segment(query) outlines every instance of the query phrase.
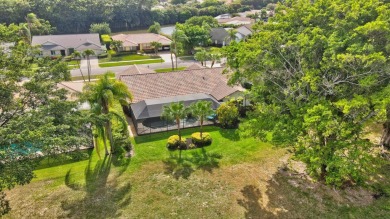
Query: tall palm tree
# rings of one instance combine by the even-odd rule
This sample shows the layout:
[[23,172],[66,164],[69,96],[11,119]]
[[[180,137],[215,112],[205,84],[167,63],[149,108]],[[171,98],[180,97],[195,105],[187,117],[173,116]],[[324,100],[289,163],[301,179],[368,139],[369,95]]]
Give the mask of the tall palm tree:
[[202,131],[203,123],[206,117],[212,114],[213,112],[212,106],[212,102],[208,101],[200,101],[193,103],[190,107],[191,111],[193,116],[197,117],[200,123],[200,136],[202,140]]
[[207,57],[208,59],[208,54],[206,50],[202,48],[201,50],[196,53],[195,53],[194,57],[197,61],[201,62],[202,67],[204,65],[206,65]]
[[172,49],[175,45],[176,44],[172,41],[170,45],[170,49],[171,59],[172,67],[172,71],[174,71],[174,66],[173,53],[174,53]]
[[163,45],[159,42],[154,41],[152,42],[151,43],[152,48],[153,47],[155,54],[156,56],[158,52],[158,51],[162,46]]
[[90,57],[91,55],[95,55],[95,52],[93,50],[89,49],[88,49],[83,52],[83,56],[86,57],[87,61],[88,78],[89,83],[90,82],[91,76],[91,72]]
[[[115,116],[115,114],[109,110],[115,100],[119,101],[123,105],[128,105],[128,100],[132,101],[132,95],[124,83],[115,79],[111,79],[110,76],[113,73],[107,72],[95,83],[87,83],[83,89],[84,93],[84,97],[89,101],[90,105],[97,105],[103,115],[110,117]],[[107,119],[104,124],[105,133],[110,143],[111,147],[111,153],[115,153],[115,147],[112,132],[112,126],[111,119]]]
[[80,63],[81,61],[82,54],[80,52],[75,50],[71,55],[72,59],[73,59],[77,60],[77,64],[79,69],[84,82],[85,82],[85,78],[81,69]]
[[180,30],[175,30],[172,34],[172,40],[174,47],[175,60],[176,64],[176,70],[178,67],[177,62],[178,52],[178,48],[179,44],[183,43],[188,40],[187,36],[185,35],[184,31]]
[[236,33],[237,35],[237,30],[233,29],[229,29],[228,32],[228,36],[225,38],[226,42],[227,43],[233,41],[235,41],[237,38]]
[[27,23],[25,29],[26,33],[25,33],[29,43],[31,44],[32,40],[32,25],[35,24],[39,23],[39,21],[37,17],[34,13],[29,13],[25,18],[25,19]]
[[210,53],[209,56],[211,63],[211,67],[210,65],[211,69],[214,65],[215,63],[216,62],[221,60],[221,54],[219,53]]
[[186,107],[184,106],[183,102],[174,102],[169,105],[167,105],[163,106],[163,111],[161,117],[162,117],[168,120],[173,120],[176,122],[178,130],[179,139],[181,142],[181,135],[180,124],[180,120],[185,118],[187,115],[188,111]]

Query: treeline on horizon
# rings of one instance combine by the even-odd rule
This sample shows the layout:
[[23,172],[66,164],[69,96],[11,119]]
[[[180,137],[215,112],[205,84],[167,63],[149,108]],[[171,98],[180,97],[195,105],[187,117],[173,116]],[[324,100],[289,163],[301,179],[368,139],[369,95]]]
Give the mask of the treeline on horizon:
[[[278,1],[274,0],[262,0],[258,1],[252,0],[246,0],[228,5],[216,0],[207,0],[202,3],[181,4],[171,5],[163,9],[154,10],[150,9],[155,5],[156,0],[74,0],[70,1],[56,0],[0,0],[0,23],[8,24],[25,22],[25,16],[29,13],[35,13],[38,17],[49,21],[52,26],[56,27],[56,34],[77,33],[88,33],[91,23],[98,23],[105,22],[109,23],[113,32],[121,31],[145,28],[149,26],[154,22],[158,22],[162,25],[181,23],[193,16],[201,16],[206,15],[211,16],[215,16],[226,13],[234,13],[246,11],[251,9],[264,7],[269,3],[274,3]],[[187,0],[179,0],[174,3],[185,3]]]

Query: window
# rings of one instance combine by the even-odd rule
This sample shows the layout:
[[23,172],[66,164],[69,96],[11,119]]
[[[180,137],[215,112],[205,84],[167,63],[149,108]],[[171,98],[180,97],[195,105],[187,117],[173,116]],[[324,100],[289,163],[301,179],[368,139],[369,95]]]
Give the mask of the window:
[[51,51],[51,55],[56,55],[56,51],[51,50],[50,53]]

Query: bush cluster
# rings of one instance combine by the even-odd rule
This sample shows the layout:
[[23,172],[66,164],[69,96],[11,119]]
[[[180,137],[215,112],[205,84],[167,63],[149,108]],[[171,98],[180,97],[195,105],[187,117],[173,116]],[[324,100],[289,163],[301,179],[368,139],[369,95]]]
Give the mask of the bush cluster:
[[202,139],[200,136],[200,132],[196,132],[191,135],[193,144],[194,144],[198,147],[211,145],[210,144],[212,143],[212,139],[209,133],[202,133]]
[[178,135],[173,135],[169,137],[167,143],[167,148],[171,150],[175,150],[182,147],[186,145],[186,144],[183,140],[183,138],[180,142],[179,137]]

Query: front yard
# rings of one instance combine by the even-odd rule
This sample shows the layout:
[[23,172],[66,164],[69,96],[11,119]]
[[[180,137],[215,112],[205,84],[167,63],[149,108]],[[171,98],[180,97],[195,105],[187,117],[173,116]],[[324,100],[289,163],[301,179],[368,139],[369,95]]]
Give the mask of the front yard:
[[140,64],[144,64],[159,63],[163,62],[163,61],[160,56],[150,55],[130,54],[129,54],[123,53],[125,54],[121,54],[113,55],[110,57],[99,59],[99,66],[102,67],[123,66],[127,65]]
[[[17,187],[7,193],[13,209],[5,218],[163,218],[358,218],[363,215],[367,218],[383,218],[390,213],[390,198],[384,197],[380,199],[362,202],[358,197],[347,199],[343,196],[350,191],[336,192],[331,188],[303,181],[298,174],[289,174],[284,167],[290,155],[285,149],[276,148],[269,144],[263,143],[251,138],[244,138],[239,135],[237,130],[224,130],[217,127],[209,126],[204,129],[212,135],[213,144],[204,148],[182,151],[181,156],[179,151],[168,151],[165,147],[168,136],[178,133],[175,131],[135,137],[133,141],[136,155],[129,160],[119,155],[100,159],[94,150],[83,160],[76,162],[65,161],[60,165],[48,165],[46,161],[35,173],[37,177],[31,184]],[[188,137],[200,128],[183,129],[183,138]],[[388,170],[385,176],[389,176]]]

